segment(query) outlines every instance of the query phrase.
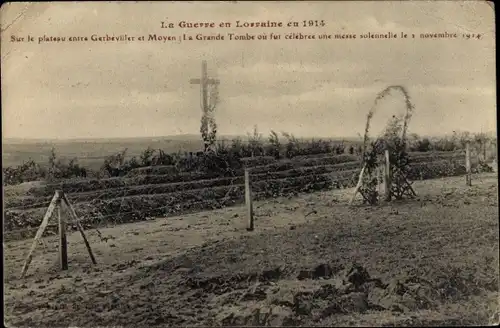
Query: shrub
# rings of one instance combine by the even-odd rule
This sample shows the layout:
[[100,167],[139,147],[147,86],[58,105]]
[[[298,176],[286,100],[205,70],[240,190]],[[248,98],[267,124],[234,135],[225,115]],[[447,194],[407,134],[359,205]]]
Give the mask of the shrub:
[[3,181],[4,185],[12,185],[19,184],[25,182],[34,181],[46,178],[47,174],[47,171],[41,167],[31,159],[16,167],[9,167],[3,168]]
[[341,144],[335,145],[334,149],[336,154],[344,154],[345,150],[345,147],[343,143]]
[[287,132],[282,132],[282,135],[287,139],[287,143],[285,145],[285,157],[289,159],[294,157],[300,154],[300,144],[298,140],[291,134],[285,133]]
[[419,180],[432,179],[440,177],[448,177],[453,176],[462,175],[466,173],[465,165],[465,161],[453,160],[454,161],[446,160],[442,160],[438,161],[425,163],[409,164],[408,177],[411,180]]
[[316,140],[317,139],[312,139],[312,140],[303,144],[302,147],[299,147],[299,151],[300,155],[312,155],[329,153],[333,150],[329,142],[320,139]]
[[279,160],[280,159],[281,145],[278,134],[274,131],[272,129],[270,133],[269,140],[268,138],[269,143],[266,148],[266,155],[272,156],[273,157],[277,160]]
[[151,166],[153,162],[153,156],[155,152],[155,150],[149,147],[145,150],[144,150],[140,156],[140,162],[141,166],[145,167],[146,166]]
[[110,177],[116,177],[125,175],[127,173],[125,165],[125,157],[127,150],[128,149],[124,149],[123,151],[112,155],[106,158],[104,161],[102,168],[103,171],[107,172]]
[[253,134],[248,134],[248,143],[250,150],[251,153],[251,157],[258,156],[263,156],[264,154],[264,144],[262,139],[262,135],[258,131],[257,126],[255,126],[254,129]]
[[426,152],[430,150],[430,145],[431,147],[430,141],[428,138],[424,138],[424,139],[418,141],[417,147],[417,151],[422,152]]
[[167,165],[172,166],[175,164],[175,160],[174,156],[170,154],[166,154],[165,152],[160,149],[159,149],[157,153],[153,158],[152,161],[152,165],[162,165],[160,166]]
[[52,148],[49,157],[49,163],[48,174],[47,178],[50,180],[67,179],[77,177],[87,178],[87,170],[77,164],[77,159],[75,158],[70,160],[67,164],[57,158],[55,148]]
[[443,151],[453,151],[457,149],[458,148],[455,141],[451,138],[446,137],[442,138],[436,139],[435,140],[431,142],[431,148],[432,150]]

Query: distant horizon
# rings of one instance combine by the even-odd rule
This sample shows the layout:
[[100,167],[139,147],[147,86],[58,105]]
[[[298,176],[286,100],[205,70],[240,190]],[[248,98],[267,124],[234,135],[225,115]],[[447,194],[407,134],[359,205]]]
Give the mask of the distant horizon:
[[[44,137],[32,138],[8,137],[2,137],[2,143],[6,143],[14,141],[17,142],[41,142],[45,141],[68,142],[102,141],[117,141],[128,140],[161,139],[166,140],[171,139],[175,140],[184,139],[201,139],[201,135],[187,133],[185,134],[176,134],[157,136],[141,136],[119,137],[85,137],[63,138],[48,138]],[[295,137],[301,139],[342,139],[346,140],[361,139],[360,135],[342,136],[303,136],[290,133]],[[238,138],[247,138],[248,134],[235,135],[231,134],[223,134],[217,137],[217,141]],[[422,138],[438,138],[451,136],[453,132],[449,133],[445,133],[438,135],[432,135],[416,134]],[[455,130],[458,132],[469,132],[472,134],[479,133],[481,132],[475,132],[464,130]],[[497,135],[496,131],[481,131],[484,133]],[[264,137],[268,137],[269,133],[258,132]],[[282,136],[281,132],[276,131],[280,137]]]
[[[43,138],[45,137],[36,138],[3,137],[3,141],[56,141],[63,142],[67,141],[71,142],[82,141],[96,141],[131,140],[138,139],[136,140],[152,139],[150,140],[159,139],[167,140],[170,139],[176,140],[185,139],[190,139],[188,140],[198,139],[202,142],[201,135],[186,133],[188,134],[177,134],[157,136],[141,136],[119,137],[85,137],[63,138]],[[296,135],[290,132],[295,137],[301,139],[359,139],[359,136],[315,136],[313,137]],[[236,138],[247,138],[248,134],[235,135],[231,134],[217,136],[217,140],[224,140]],[[259,132],[263,138],[267,138],[268,133]],[[282,136],[281,132],[276,131],[280,137]]]

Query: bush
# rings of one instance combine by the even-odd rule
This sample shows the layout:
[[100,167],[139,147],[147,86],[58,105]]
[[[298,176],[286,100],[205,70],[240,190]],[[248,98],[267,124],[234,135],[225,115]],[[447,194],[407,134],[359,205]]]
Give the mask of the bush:
[[140,156],[140,165],[144,167],[151,166],[153,162],[153,156],[155,152],[155,150],[149,147],[145,150],[144,150]]
[[253,134],[248,134],[248,143],[249,149],[251,153],[250,157],[259,156],[263,156],[265,155],[264,150],[264,144],[262,135],[258,131],[257,126],[255,126],[254,129]]
[[52,148],[49,158],[48,168],[44,168],[32,160],[30,160],[16,167],[9,167],[3,168],[4,185],[13,185],[31,181],[46,180],[53,180],[68,179],[77,177],[86,178],[87,176],[87,170],[77,164],[77,159],[72,159],[67,163],[66,163],[56,158],[55,148]]
[[298,155],[300,155],[300,144],[298,140],[291,134],[285,133],[287,132],[282,132],[282,135],[287,139],[287,143],[285,145],[285,157],[289,159],[290,159]]
[[430,150],[431,146],[430,141],[428,138],[424,138],[424,139],[418,141],[417,147],[417,151],[422,152],[426,152]]
[[57,158],[55,148],[52,148],[49,158],[48,179],[51,180],[69,179],[70,178],[78,177],[87,178],[87,170],[77,164],[77,159],[75,158],[70,160],[67,164]]
[[408,178],[411,180],[421,180],[455,176],[462,175],[466,173],[465,164],[465,160],[441,160],[439,161],[431,162],[414,164],[410,164],[409,167]]
[[[127,169],[131,169],[131,165],[125,165],[125,158],[127,150],[128,149],[124,149],[123,151],[110,156],[105,159],[101,169],[106,172],[110,177],[114,177],[123,176],[127,173]],[[133,164],[139,165],[134,157]]]
[[332,147],[329,142],[320,139],[318,140],[314,139],[310,140],[312,141],[306,142],[300,147],[299,148],[298,153],[301,155],[312,155],[329,153],[334,152],[336,151],[336,147]]
[[170,154],[166,154],[165,152],[160,149],[159,149],[157,154],[153,157],[152,161],[152,165],[167,166],[174,166],[175,164],[175,158],[174,156]]
[[280,142],[278,134],[274,131],[271,130],[270,134],[269,139],[268,138],[269,143],[266,147],[265,151],[266,155],[273,157],[278,161],[281,157],[281,142]]
[[40,180],[46,178],[47,174],[46,170],[32,160],[30,160],[16,167],[9,167],[3,168],[3,185],[15,185],[20,183]]

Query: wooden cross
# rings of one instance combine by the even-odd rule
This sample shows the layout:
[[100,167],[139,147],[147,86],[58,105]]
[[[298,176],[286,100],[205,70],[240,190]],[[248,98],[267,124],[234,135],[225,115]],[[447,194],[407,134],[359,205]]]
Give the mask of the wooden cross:
[[207,111],[208,107],[208,86],[211,85],[217,85],[221,82],[218,79],[208,78],[207,67],[207,63],[204,59],[202,62],[202,70],[201,79],[199,78],[195,79],[191,79],[190,82],[192,84],[200,84],[202,93],[202,109],[203,111]]

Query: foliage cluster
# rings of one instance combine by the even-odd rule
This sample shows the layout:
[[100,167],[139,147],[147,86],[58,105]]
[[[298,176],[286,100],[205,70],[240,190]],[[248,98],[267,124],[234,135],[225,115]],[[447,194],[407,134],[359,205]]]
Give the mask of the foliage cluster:
[[47,165],[43,166],[30,159],[27,161],[16,167],[9,167],[3,168],[3,180],[4,185],[13,185],[26,182],[44,180],[51,181],[60,179],[81,178],[86,178],[88,173],[86,169],[79,165],[76,158],[66,161],[58,159],[54,148],[52,148]]

